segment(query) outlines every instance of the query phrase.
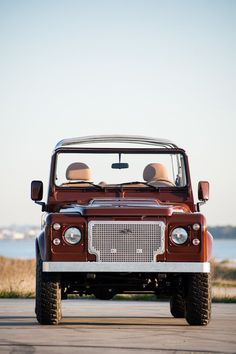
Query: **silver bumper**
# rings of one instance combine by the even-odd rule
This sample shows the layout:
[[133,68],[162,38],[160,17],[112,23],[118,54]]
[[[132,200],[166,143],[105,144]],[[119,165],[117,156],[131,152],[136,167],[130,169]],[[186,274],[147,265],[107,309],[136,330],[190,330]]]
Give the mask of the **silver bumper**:
[[161,273],[210,273],[210,262],[155,262],[149,263],[119,262],[110,263],[106,262],[43,262],[43,272],[135,272],[144,273],[148,272]]

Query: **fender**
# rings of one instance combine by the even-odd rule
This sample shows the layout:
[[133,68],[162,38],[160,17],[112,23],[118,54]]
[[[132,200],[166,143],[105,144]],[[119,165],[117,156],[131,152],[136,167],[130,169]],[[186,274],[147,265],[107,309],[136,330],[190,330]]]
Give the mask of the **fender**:
[[212,257],[213,240],[213,237],[209,231],[207,229],[207,261],[210,261]]
[[48,244],[49,240],[47,237],[47,231],[45,227],[38,235],[37,235],[35,243],[36,255],[39,254],[40,254],[40,256],[43,261],[50,260],[49,251],[50,245]]

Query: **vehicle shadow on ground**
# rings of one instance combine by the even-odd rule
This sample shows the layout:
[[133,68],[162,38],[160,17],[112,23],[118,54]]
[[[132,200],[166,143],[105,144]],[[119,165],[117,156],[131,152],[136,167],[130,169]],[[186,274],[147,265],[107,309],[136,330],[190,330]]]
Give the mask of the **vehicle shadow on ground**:
[[98,326],[144,326],[183,326],[187,325],[184,319],[175,319],[171,317],[145,317],[123,316],[79,316],[81,317],[73,316],[66,316],[62,318],[61,323],[63,325],[75,325]]
[[37,325],[37,322],[35,317],[31,316],[0,316],[0,329],[1,327],[10,326],[23,327],[28,326]]
[[[62,318],[59,326],[64,326],[68,325],[73,326],[102,326],[145,326],[149,327],[156,326],[188,326],[184,319],[175,319],[171,317],[140,317],[118,316],[66,316]],[[39,325],[35,317],[29,316],[0,316],[0,327],[9,326],[23,327],[28,326],[32,326]],[[49,326],[55,328],[58,326]]]

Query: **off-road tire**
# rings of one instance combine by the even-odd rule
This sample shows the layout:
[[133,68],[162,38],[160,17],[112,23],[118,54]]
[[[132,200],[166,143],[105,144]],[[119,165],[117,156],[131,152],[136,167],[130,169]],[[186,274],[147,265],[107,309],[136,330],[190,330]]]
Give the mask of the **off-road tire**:
[[59,277],[56,275],[47,274],[42,272],[42,260],[38,254],[36,262],[36,306],[35,310],[37,319],[40,324],[45,325],[57,325],[61,318],[61,286]]
[[186,309],[185,302],[185,301],[182,295],[177,293],[178,294],[173,295],[170,300],[170,311],[173,317],[176,318],[185,318]]
[[196,273],[189,275],[188,280],[186,303],[186,318],[187,322],[191,325],[206,325],[209,323],[211,315],[211,277],[210,273]]

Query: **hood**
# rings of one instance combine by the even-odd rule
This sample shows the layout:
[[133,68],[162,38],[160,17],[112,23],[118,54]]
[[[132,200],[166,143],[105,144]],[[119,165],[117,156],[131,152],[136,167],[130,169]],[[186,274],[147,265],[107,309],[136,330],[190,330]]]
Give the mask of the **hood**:
[[116,198],[98,199],[100,198],[91,200],[87,205],[73,204],[60,210],[60,212],[69,213],[77,213],[83,216],[142,216],[171,216],[173,212],[177,210],[175,206],[168,204],[160,204],[157,200],[153,199],[136,199]]

